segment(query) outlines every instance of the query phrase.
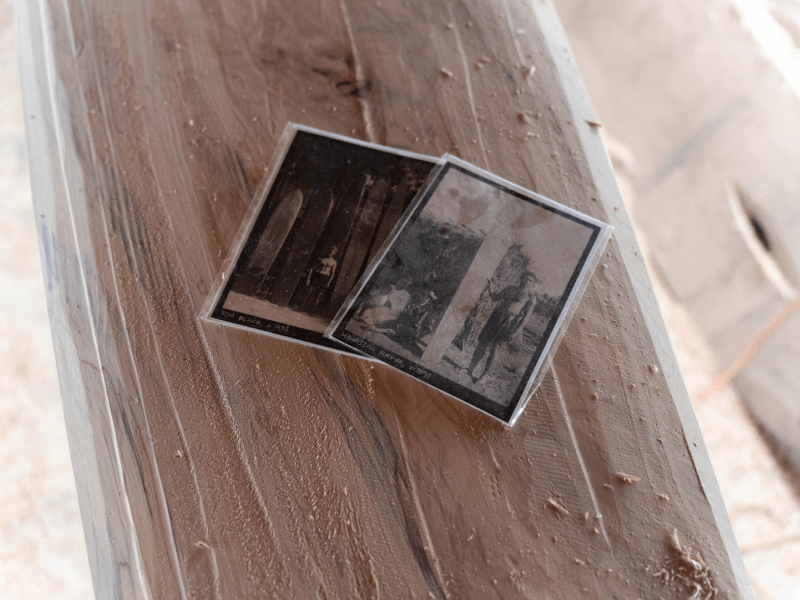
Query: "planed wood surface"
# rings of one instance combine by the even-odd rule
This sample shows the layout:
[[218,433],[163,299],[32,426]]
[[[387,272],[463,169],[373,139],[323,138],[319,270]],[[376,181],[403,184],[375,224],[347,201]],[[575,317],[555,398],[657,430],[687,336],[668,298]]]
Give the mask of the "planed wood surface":
[[[794,37],[767,53],[735,4],[724,5],[708,0],[689,0],[649,6],[629,0],[598,3],[579,0],[556,1],[605,131],[624,152],[617,152],[619,172],[630,182],[633,214],[647,236],[653,262],[676,299],[687,307],[712,348],[720,371],[737,372],[734,382],[754,416],[800,471],[800,371],[797,360],[800,320],[796,308],[800,302],[800,216],[797,165],[800,160],[800,81],[800,55],[797,0],[773,0],[768,3],[776,20]],[[752,5],[749,11],[759,14],[769,20],[767,9]],[[630,52],[633,47],[647,48],[645,53]]]
[[[541,1],[306,0],[228,3],[213,0],[150,2],[44,0],[16,4],[33,184],[56,355],[97,598],[684,598],[698,590],[715,599],[753,598],[718,490],[601,138],[586,121],[594,118],[553,7]],[[616,230],[543,384],[513,430],[504,427],[409,378],[380,365],[205,322],[196,317],[288,120],[423,153],[450,152],[511,180],[613,224]]]

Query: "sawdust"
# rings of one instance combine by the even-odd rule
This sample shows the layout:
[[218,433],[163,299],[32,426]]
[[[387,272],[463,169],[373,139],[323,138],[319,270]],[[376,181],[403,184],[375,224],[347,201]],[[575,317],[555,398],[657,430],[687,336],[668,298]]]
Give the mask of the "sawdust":
[[689,546],[681,542],[676,528],[668,536],[668,546],[671,554],[664,566],[653,575],[661,580],[663,585],[677,592],[687,593],[686,600],[712,600],[716,598],[718,591],[714,584],[713,577],[701,554]]

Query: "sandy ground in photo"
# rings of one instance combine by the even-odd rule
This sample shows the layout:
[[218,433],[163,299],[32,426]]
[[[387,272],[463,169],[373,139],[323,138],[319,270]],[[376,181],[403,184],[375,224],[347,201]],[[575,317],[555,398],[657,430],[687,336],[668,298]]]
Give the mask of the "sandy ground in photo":
[[[0,0],[0,145],[0,475],[0,599],[5,600],[77,600],[93,598],[86,551],[80,520],[49,331],[30,192],[14,32],[10,0]],[[800,502],[748,417],[734,391],[728,387],[695,404],[695,408],[758,600],[800,600]],[[709,352],[685,311],[656,284],[659,301],[692,398],[697,398],[718,372]]]

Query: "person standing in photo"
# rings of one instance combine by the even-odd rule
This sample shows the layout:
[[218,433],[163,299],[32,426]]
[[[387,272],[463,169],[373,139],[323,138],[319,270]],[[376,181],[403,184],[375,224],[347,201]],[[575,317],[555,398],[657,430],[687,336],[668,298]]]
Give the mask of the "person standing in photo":
[[320,257],[311,269],[306,280],[306,285],[309,290],[308,300],[304,308],[306,312],[312,314],[320,312],[324,309],[323,301],[333,280],[338,264],[338,262],[335,257],[338,251],[337,246],[332,246],[328,253]]
[[[501,344],[510,342],[521,330],[535,303],[534,287],[538,280],[534,274],[529,271],[525,271],[517,284],[510,285],[498,291],[494,290],[490,279],[487,291],[492,301],[497,303],[478,336],[476,348],[472,357],[468,372],[473,382],[477,383],[490,371],[498,349]],[[475,376],[475,371],[483,358],[488,353],[484,370],[480,377]]]

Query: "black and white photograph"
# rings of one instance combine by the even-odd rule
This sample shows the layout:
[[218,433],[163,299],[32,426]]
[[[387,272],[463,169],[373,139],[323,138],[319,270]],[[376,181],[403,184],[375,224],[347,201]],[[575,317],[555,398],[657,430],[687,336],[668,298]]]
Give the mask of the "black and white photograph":
[[413,376],[508,423],[530,390],[532,381],[545,360],[582,289],[610,232],[610,226],[492,176],[449,156],[413,208],[413,214],[385,248],[376,266],[363,277],[329,330],[328,336]]
[[327,348],[347,352],[352,350],[323,337],[333,317],[427,179],[436,161],[427,157],[378,146],[291,124],[290,129],[284,136],[285,154],[270,185],[261,192],[260,205],[244,225],[241,248],[234,260],[230,276],[218,286],[209,318]]

